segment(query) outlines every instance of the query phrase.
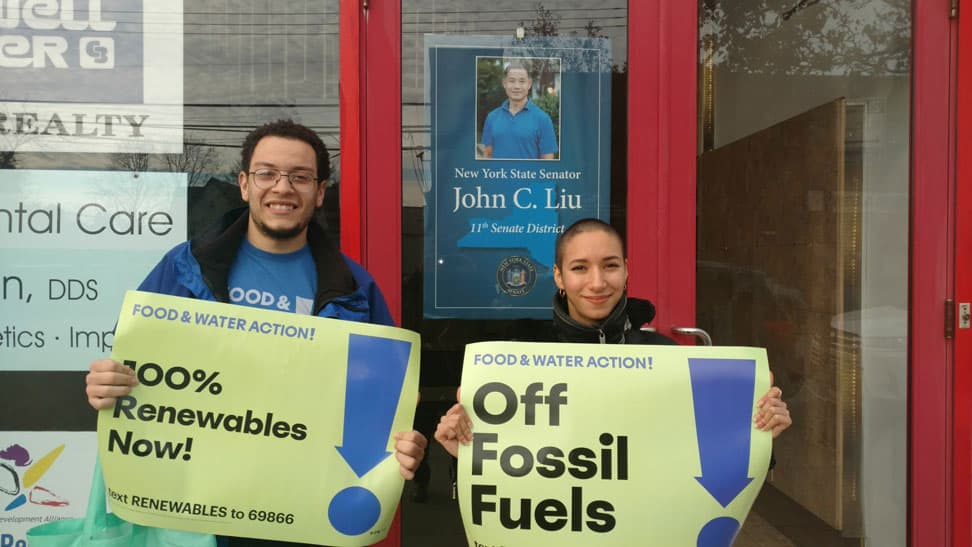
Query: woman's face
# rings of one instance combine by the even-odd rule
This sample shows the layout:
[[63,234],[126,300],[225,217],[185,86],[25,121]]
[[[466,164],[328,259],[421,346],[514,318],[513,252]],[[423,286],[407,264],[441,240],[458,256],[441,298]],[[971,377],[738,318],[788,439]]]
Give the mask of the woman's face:
[[615,236],[605,231],[597,230],[579,233],[567,241],[563,247],[562,267],[554,266],[554,279],[557,286],[566,293],[569,314],[575,321],[587,325],[595,325],[608,316],[621,297],[625,288],[627,277],[627,263],[624,257],[621,241]]

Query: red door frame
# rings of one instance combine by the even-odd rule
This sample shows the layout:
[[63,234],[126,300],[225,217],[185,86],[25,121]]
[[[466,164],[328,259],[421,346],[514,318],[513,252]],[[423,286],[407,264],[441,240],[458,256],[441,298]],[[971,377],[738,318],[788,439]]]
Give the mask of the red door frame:
[[[672,336],[671,326],[695,326],[695,222],[696,176],[697,2],[675,1],[666,2],[629,2],[629,28],[639,28],[639,32],[629,32],[629,96],[628,175],[628,217],[629,291],[634,295],[649,298],[656,303],[657,314],[653,325],[661,332]],[[682,343],[694,343],[693,339],[684,339]],[[658,131],[646,131],[652,127],[657,127]]]
[[401,321],[401,79],[400,1],[340,0],[340,34],[341,208],[341,243],[343,251],[369,269],[384,294],[396,323]]
[[950,194],[954,160],[952,144],[954,81],[951,77],[954,37],[948,2],[933,0],[913,0],[911,184],[909,262],[909,482],[909,544],[915,547],[950,545],[951,497],[951,452],[952,348],[944,335],[945,301],[950,293],[953,258],[950,242],[953,201]]
[[[956,178],[955,303],[972,303],[972,219],[968,213],[972,208],[972,158],[969,153],[972,149],[972,11],[966,9],[959,13],[957,55],[957,98],[956,151],[966,151],[956,154]],[[972,436],[972,329],[959,329],[956,323],[955,345],[953,435],[953,469],[952,538],[954,547],[972,547]]]
[[[340,78],[339,83],[341,132],[340,165],[341,248],[344,252],[368,269],[381,289],[396,324],[401,322],[401,167],[400,2],[371,2],[369,8],[367,0],[340,0]],[[401,547],[401,510],[396,514],[385,540],[375,545],[382,547]]]
[[[951,460],[953,366],[951,348],[943,336],[944,301],[951,281],[950,200],[952,125],[954,80],[949,78],[955,37],[946,2],[939,0],[913,0],[913,62],[911,191],[909,283],[909,544],[915,547],[950,545],[951,510],[964,510],[968,519],[967,483],[965,500],[952,504]],[[638,89],[638,101],[629,101],[629,209],[640,214],[630,215],[628,228],[633,292],[653,297],[658,305],[657,327],[667,333],[671,326],[694,324],[695,262],[696,48],[697,26],[696,3],[673,0],[662,2],[629,2],[629,26],[641,29],[629,36],[629,89]],[[366,266],[378,281],[398,322],[401,310],[401,0],[375,0],[363,6],[363,0],[341,0],[341,229],[343,250]],[[397,524],[385,545],[401,544]]]

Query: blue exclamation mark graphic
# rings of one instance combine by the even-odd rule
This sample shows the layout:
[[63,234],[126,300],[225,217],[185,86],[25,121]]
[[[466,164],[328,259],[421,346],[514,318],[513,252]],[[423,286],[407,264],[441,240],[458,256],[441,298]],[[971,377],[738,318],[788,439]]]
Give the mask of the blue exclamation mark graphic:
[[[335,447],[358,477],[362,477],[390,455],[386,447],[404,381],[411,346],[410,342],[371,336],[351,334],[349,340],[343,437],[342,446]],[[367,531],[378,521],[381,511],[379,500],[373,493],[363,487],[349,487],[336,495],[329,504],[328,516],[333,528],[346,535],[359,535]]]
[[[689,358],[689,364],[692,386],[697,436],[702,475],[696,478],[703,488],[725,508],[753,481],[748,475],[752,427],[752,398],[755,387],[755,360]],[[736,519],[725,516],[710,520],[698,534],[697,547],[730,547],[741,527]]]

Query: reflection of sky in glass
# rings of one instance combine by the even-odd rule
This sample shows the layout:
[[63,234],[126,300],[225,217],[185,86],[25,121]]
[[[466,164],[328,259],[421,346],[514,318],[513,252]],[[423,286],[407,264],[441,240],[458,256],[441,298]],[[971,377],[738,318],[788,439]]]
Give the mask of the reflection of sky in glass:
[[[29,10],[27,5],[22,6],[23,10],[10,10],[9,5],[3,12],[6,22],[4,29],[4,52],[16,63],[30,63],[20,68],[4,67],[0,95],[3,100],[45,102],[85,102],[138,104],[143,102],[143,0],[104,0],[100,11],[89,11],[86,3],[78,2],[72,18],[62,15],[25,21],[18,11]],[[36,26],[51,26],[57,28],[37,30]],[[13,25],[16,16],[16,26],[8,29],[6,25]]]
[[403,99],[407,105],[424,100],[424,74],[425,70],[424,35],[429,34],[496,35],[514,38],[517,28],[523,26],[526,37],[536,37],[541,26],[555,30],[559,38],[596,36],[609,38],[612,50],[611,65],[624,66],[627,60],[627,2],[616,0],[599,1],[595,7],[587,0],[572,0],[546,1],[541,4],[520,2],[504,2],[488,4],[479,1],[461,0],[449,3],[445,9],[442,1],[432,0],[413,0],[403,2],[402,17],[402,71]]
[[[258,3],[247,0],[201,0],[183,3],[183,86],[185,143],[213,148],[217,154],[207,171],[236,173],[239,146],[247,131],[260,123],[279,118],[293,118],[315,129],[333,152],[339,152],[338,73],[339,69],[338,0],[282,0]],[[517,27],[524,26],[526,36],[533,36],[538,24],[553,24],[559,37],[595,35],[608,38],[612,45],[612,63],[621,67],[626,63],[627,19],[626,1],[612,0],[593,6],[587,0],[560,0],[544,3],[547,15],[538,15],[538,5],[517,2],[504,3],[502,9],[471,0],[444,3],[436,0],[405,1],[402,10],[402,76],[405,124],[409,126],[409,104],[422,101],[424,90],[424,34],[488,34],[513,36]],[[126,42],[120,53],[132,57],[123,64],[129,71],[113,81],[110,92],[97,92],[98,86],[76,81],[70,85],[24,84],[20,91],[30,90],[32,100],[45,99],[37,95],[38,89],[50,89],[50,93],[71,93],[71,99],[49,96],[54,102],[95,99],[122,104],[134,99],[142,80],[141,41],[135,47]],[[103,0],[104,20],[112,13],[123,27],[112,32],[125,37],[138,35],[133,26],[139,24],[145,0]],[[99,156],[78,155],[71,162],[97,169],[112,163]],[[20,167],[50,165],[45,159],[18,155]],[[0,96],[10,96],[8,78],[0,82]],[[164,168],[154,154],[148,169]],[[88,3],[76,2],[79,15]],[[8,105],[3,112],[16,112]]]
[[339,149],[338,75],[339,68],[338,1],[285,0],[261,3],[239,0],[207,0],[186,4],[184,22],[185,74],[185,107],[186,129],[192,136],[186,142],[203,143],[219,150],[221,166],[234,174],[238,169],[238,148],[247,132],[257,125],[280,118],[292,118],[316,130],[334,155]]
[[203,103],[259,104],[271,107],[293,105],[319,106],[336,102],[338,59],[338,10],[336,1],[322,3],[303,0],[289,0],[267,3],[211,1],[192,3],[185,13],[185,50],[186,104]]
[[832,76],[851,75],[864,76],[909,75],[909,60],[911,3],[904,0],[884,0],[862,1],[831,0],[782,6],[775,0],[759,0],[747,2],[713,0],[702,4],[701,44],[710,36],[713,40],[712,63],[732,70],[753,74],[823,75]]

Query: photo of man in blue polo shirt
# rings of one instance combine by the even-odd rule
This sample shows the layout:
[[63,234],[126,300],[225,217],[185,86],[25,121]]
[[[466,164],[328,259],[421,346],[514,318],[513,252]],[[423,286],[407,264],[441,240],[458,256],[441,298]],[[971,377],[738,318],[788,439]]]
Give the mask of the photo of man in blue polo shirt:
[[507,97],[500,106],[491,111],[487,116],[483,126],[481,141],[482,145],[482,157],[496,159],[536,159],[553,160],[558,150],[558,143],[550,116],[529,99],[533,83],[529,70],[522,64],[513,61],[505,66],[502,84]]

